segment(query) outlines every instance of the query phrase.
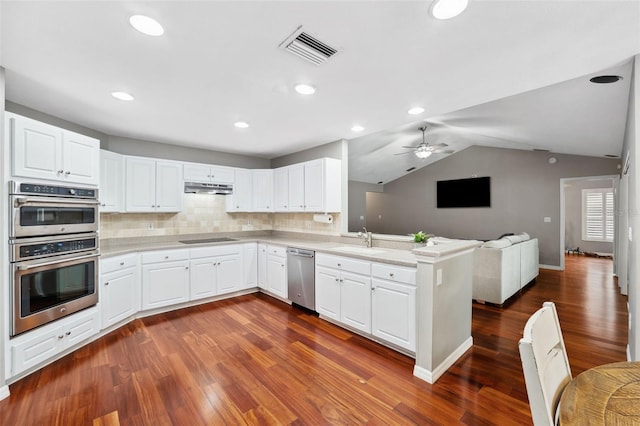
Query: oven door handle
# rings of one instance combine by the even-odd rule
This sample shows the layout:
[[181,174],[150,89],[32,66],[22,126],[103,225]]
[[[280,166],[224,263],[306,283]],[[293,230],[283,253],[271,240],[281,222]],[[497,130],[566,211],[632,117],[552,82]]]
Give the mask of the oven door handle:
[[21,264],[17,265],[17,269],[23,271],[36,268],[73,261],[73,262],[85,259],[94,258],[98,256],[98,254],[93,253],[88,255],[74,257],[70,259],[69,258],[65,259],[59,259],[47,262],[35,263],[25,264]]
[[45,198],[38,198],[36,199],[27,197],[23,197],[19,196],[14,198],[14,206],[17,207],[27,204],[31,203],[44,204],[56,204],[60,205],[65,204],[71,204],[94,205],[99,205],[99,201],[97,200],[86,199],[82,200],[72,199],[64,199],[64,202],[60,199],[53,199],[49,200]]

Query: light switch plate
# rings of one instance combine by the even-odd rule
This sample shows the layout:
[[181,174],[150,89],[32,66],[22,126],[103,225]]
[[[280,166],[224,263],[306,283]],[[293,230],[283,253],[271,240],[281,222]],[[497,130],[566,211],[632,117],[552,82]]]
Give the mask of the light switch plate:
[[551,221],[551,217],[544,217],[543,221],[545,222],[543,223],[550,223]]

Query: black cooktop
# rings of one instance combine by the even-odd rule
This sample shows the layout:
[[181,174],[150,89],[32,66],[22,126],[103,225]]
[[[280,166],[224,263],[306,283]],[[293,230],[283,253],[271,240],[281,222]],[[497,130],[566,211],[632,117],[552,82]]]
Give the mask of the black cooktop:
[[187,244],[192,244],[209,243],[222,242],[237,241],[239,240],[231,238],[225,237],[220,237],[218,238],[201,239],[187,240],[179,241],[180,243]]

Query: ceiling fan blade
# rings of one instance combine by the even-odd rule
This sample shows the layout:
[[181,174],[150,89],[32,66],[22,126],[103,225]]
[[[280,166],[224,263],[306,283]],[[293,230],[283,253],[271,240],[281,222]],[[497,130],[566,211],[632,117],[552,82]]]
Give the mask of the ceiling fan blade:
[[441,143],[437,144],[431,145],[437,148],[443,148],[449,146],[445,143]]
[[402,148],[410,149],[414,149],[417,147],[415,146],[402,146]]
[[434,153],[439,154],[441,153],[446,154],[452,154],[456,151],[450,150],[436,150],[432,152]]
[[395,155],[400,155],[409,154],[413,153],[413,151],[407,151],[409,152],[398,153],[393,154]]

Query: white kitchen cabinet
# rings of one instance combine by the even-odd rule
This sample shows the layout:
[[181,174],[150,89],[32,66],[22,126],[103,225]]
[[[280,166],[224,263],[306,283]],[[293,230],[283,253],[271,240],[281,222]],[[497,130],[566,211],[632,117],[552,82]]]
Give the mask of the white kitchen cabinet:
[[267,248],[267,266],[266,264],[267,291],[275,295],[285,299],[288,297],[287,279],[286,260],[286,248],[280,246],[268,245]]
[[304,163],[290,165],[288,169],[289,173],[289,211],[294,212],[305,212],[305,167]]
[[296,164],[276,169],[274,177],[274,189],[275,211],[280,212],[341,212],[341,161],[329,158],[322,158],[302,163]]
[[304,179],[305,211],[310,212],[341,212],[341,161],[336,159],[327,158],[323,158],[304,163]]
[[245,243],[243,246],[243,255],[242,259],[243,267],[243,288],[251,288],[258,287],[258,250],[257,243]]
[[165,160],[158,160],[141,157],[126,157],[126,185],[126,202],[125,207],[127,212],[178,212],[182,210],[183,191],[182,168],[182,163]]
[[266,290],[267,288],[267,244],[263,243],[259,243],[258,246],[258,288]]
[[366,333],[371,333],[371,279],[370,274],[371,266],[369,262],[343,257],[316,253],[316,309],[318,313],[339,322]]
[[125,163],[123,155],[105,150],[100,150],[100,182],[99,187],[100,213],[115,212],[124,212],[124,195],[125,191],[124,182],[125,172],[124,167]]
[[226,196],[226,210],[228,213],[241,212],[251,212],[253,208],[253,175],[251,170],[243,169],[235,169],[235,180],[233,190],[233,194],[230,196]]
[[191,289],[190,296],[191,300],[195,300],[216,295],[229,293],[240,290],[243,286],[243,279],[242,258],[243,250],[241,245],[236,244],[228,245],[214,246],[194,248],[190,250],[190,283]]
[[273,170],[252,170],[253,182],[252,186],[253,190],[253,204],[252,211],[257,212],[270,212],[274,211],[273,186]]
[[235,179],[234,173],[234,169],[230,167],[191,163],[185,163],[183,166],[183,175],[184,181],[191,182],[214,183],[220,183],[233,184]]
[[384,264],[373,263],[372,268],[372,335],[413,352],[416,350],[416,269]]
[[91,185],[98,185],[100,177],[99,173],[100,165],[100,144],[98,140],[84,135],[79,134],[18,115],[8,113],[7,115],[11,138],[12,156],[12,175],[16,177],[25,177]]
[[282,167],[273,170],[273,186],[274,206],[275,212],[285,212],[289,211],[289,167]]
[[130,254],[100,260],[101,284],[100,297],[102,316],[102,325],[103,329],[107,328],[124,320],[136,314],[140,309],[140,288],[138,254]]
[[100,331],[100,313],[98,307],[93,307],[70,316],[56,321],[18,336],[8,341],[11,354],[11,371],[7,372],[8,378],[19,374],[52,358],[60,353],[89,339]]
[[165,251],[147,252],[142,254],[142,310],[154,309],[159,307],[168,306],[188,301],[190,297],[189,256],[189,250],[167,250]]

